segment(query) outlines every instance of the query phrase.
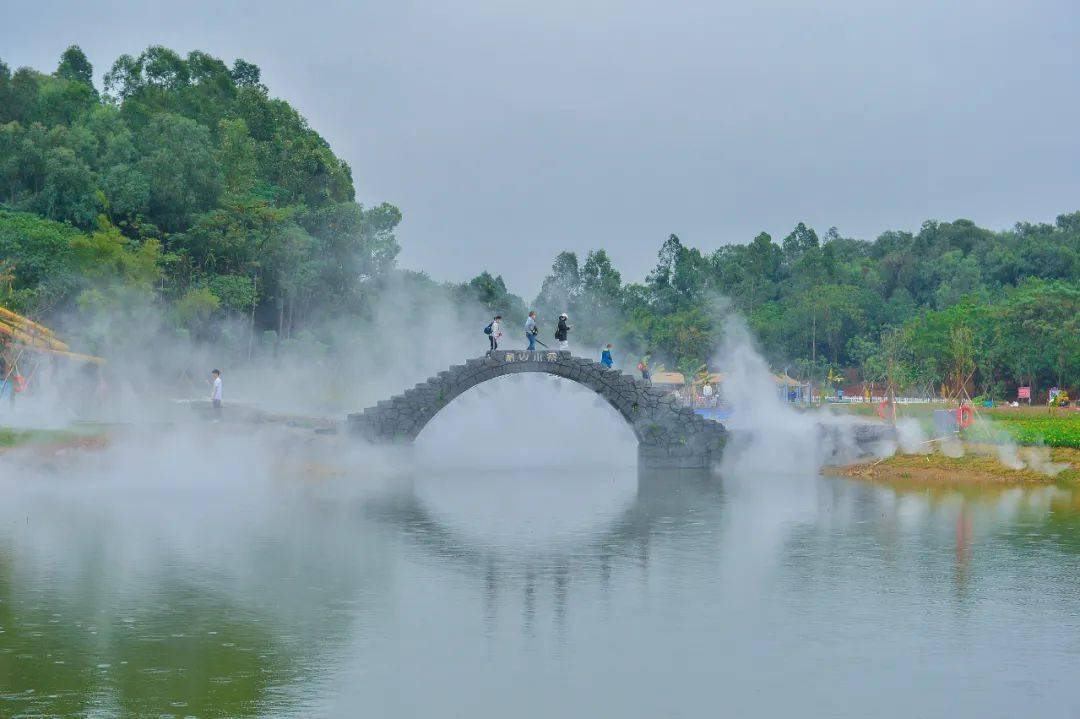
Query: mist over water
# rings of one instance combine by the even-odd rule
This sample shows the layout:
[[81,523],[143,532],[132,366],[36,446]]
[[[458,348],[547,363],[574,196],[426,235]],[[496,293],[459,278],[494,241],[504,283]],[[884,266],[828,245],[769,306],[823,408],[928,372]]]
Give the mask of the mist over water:
[[[854,434],[855,426],[866,421],[853,417],[838,416],[819,411],[799,411],[781,395],[769,364],[756,348],[754,339],[743,318],[735,312],[723,309],[723,341],[711,364],[723,371],[722,394],[732,413],[724,423],[731,433],[731,442],[725,453],[722,466],[723,473],[744,473],[814,475],[825,463],[838,464],[853,461],[866,453],[868,448],[857,443]],[[922,438],[917,425],[908,424],[900,434],[902,445],[918,445]],[[869,450],[883,457],[896,451],[896,442],[885,442]]]
[[[345,434],[325,435],[285,422],[208,421],[185,405],[133,391],[134,411],[121,407],[108,446],[96,451],[19,449],[0,458],[0,715],[340,717],[344,716],[702,716],[721,711],[750,716],[821,714],[842,717],[936,715],[1065,715],[1079,709],[1073,679],[1080,667],[1080,546],[1069,539],[1080,527],[1080,495],[1057,487],[911,492],[817,476],[821,463],[844,449],[846,420],[794,411],[780,396],[741,319],[729,315],[715,365],[728,373],[723,389],[732,409],[732,443],[717,474],[637,470],[634,433],[607,403],[574,382],[543,375],[513,375],[488,382],[458,397],[431,421],[411,449],[370,447]],[[251,401],[285,415],[338,416],[391,395],[483,349],[482,325],[464,314],[433,309],[403,334],[388,333],[380,345],[358,336],[350,361],[306,353],[225,375],[227,413]],[[900,444],[919,445],[917,429]]]
[[[284,432],[258,439],[222,429],[207,436],[130,439],[86,462],[40,470],[30,479],[5,457],[0,488],[0,702],[11,713],[231,716],[561,716],[709,714],[720,704],[735,714],[773,716],[806,712],[855,717],[947,713],[1065,715],[1077,708],[1073,682],[1080,654],[1072,639],[1080,629],[1080,547],[1067,538],[1080,526],[1080,497],[1056,487],[959,492],[906,492],[792,471],[772,474],[753,464],[711,480],[678,473],[638,474],[633,467],[435,468],[421,442],[414,470],[341,444],[295,445]],[[432,424],[428,450],[508,441],[530,426],[462,425],[455,434]],[[583,406],[583,413],[608,451],[620,444],[622,429],[599,408]],[[486,399],[505,402],[533,393],[528,383],[509,384]],[[544,438],[557,444],[582,426],[549,427]],[[538,400],[537,414],[561,409],[557,403]]]

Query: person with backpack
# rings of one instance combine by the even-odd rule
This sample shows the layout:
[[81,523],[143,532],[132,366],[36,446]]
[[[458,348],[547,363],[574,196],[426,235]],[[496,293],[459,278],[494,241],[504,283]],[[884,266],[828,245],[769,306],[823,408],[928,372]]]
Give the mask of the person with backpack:
[[559,317],[557,328],[555,334],[555,339],[559,341],[559,351],[569,351],[568,334],[571,327],[568,323],[568,315],[562,312]]
[[490,347],[489,352],[494,352],[498,347],[498,339],[502,336],[501,323],[501,315],[495,315],[495,316],[490,324],[484,328],[484,333],[488,335]]
[[539,331],[536,321],[536,311],[529,311],[525,324],[525,334],[528,344],[528,351],[535,351],[535,347],[536,337]]
[[609,368],[613,368],[613,360],[611,351],[613,347],[613,344],[608,343],[601,353],[601,358],[600,363]]

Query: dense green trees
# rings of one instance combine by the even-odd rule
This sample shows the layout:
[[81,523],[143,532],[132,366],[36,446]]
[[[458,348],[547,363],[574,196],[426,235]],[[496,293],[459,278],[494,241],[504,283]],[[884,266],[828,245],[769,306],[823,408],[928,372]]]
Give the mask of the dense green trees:
[[708,255],[686,245],[674,234],[660,246],[657,265],[644,284],[622,284],[602,249],[588,256],[602,258],[606,283],[594,283],[586,300],[586,271],[579,270],[575,254],[559,254],[535,304],[549,317],[566,308],[577,314],[581,340],[590,345],[613,340],[628,354],[655,354],[676,367],[707,361],[718,341],[719,317],[730,306],[745,315],[772,363],[809,379],[821,380],[830,369],[855,369],[864,380],[884,381],[887,375],[930,390],[953,382],[960,351],[970,352],[972,382],[977,390],[1000,398],[1020,384],[1073,387],[1080,383],[1080,213],[1060,216],[1054,225],[1019,224],[1007,232],[991,232],[965,220],[925,223],[918,233],[886,232],[872,243],[844,237],[832,228],[822,237],[800,222],[778,245],[764,232],[745,245],[725,245]]
[[115,249],[134,258],[154,255],[156,301],[169,310],[177,325],[201,335],[213,334],[213,319],[246,314],[287,338],[295,328],[329,311],[362,311],[371,304],[372,280],[393,269],[398,249],[393,233],[402,216],[391,204],[365,209],[356,203],[350,169],[288,103],[270,97],[256,66],[238,59],[231,68],[205,53],[193,52],[184,57],[164,47],[152,47],[136,57],[122,55],[105,75],[103,96],[93,87],[93,67],[79,48],[71,46],[50,75],[22,67],[15,72],[0,62],[0,203],[0,249],[10,279],[0,300],[30,314],[43,315],[68,304],[96,308],[88,292],[102,293],[95,259],[75,247],[107,236]]
[[[231,340],[236,347],[297,342],[325,346],[329,332],[314,340],[315,327],[363,326],[388,305],[409,319],[435,306],[478,326],[497,311],[514,327],[528,309],[498,275],[486,271],[466,283],[440,286],[423,274],[396,269],[398,209],[387,203],[367,208],[356,203],[351,169],[287,102],[271,97],[257,66],[238,58],[231,66],[198,50],[183,56],[161,46],[118,59],[104,76],[103,94],[94,87],[92,63],[75,45],[64,52],[54,73],[0,65],[0,303],[41,318],[76,308],[76,325],[97,348],[110,326],[149,326],[151,315],[163,320],[160,328],[203,341]],[[888,231],[871,242],[844,237],[834,227],[822,234],[801,223],[778,242],[764,232],[745,244],[725,244],[708,253],[671,234],[660,247],[656,266],[641,283],[626,283],[604,250],[559,253],[533,304],[546,328],[562,310],[570,313],[575,346],[591,347],[614,341],[621,356],[650,354],[672,366],[695,366],[710,359],[729,308],[744,314],[772,363],[807,378],[822,379],[829,369],[854,370],[866,380],[898,379],[928,388],[948,384],[961,366],[980,391],[1001,397],[1023,382],[1042,390],[1054,383],[1075,390],[1080,381],[1080,212],[1059,216],[1054,224],[1024,224],[996,233],[964,220],[925,223],[918,232]]]

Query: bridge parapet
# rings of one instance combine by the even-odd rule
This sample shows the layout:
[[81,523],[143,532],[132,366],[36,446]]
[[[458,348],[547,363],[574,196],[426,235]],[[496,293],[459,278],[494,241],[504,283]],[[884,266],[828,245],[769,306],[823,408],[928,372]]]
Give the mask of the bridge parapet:
[[452,367],[402,393],[348,417],[351,432],[377,443],[408,443],[413,441],[427,423],[452,400],[472,387],[500,376],[521,373],[543,373],[565,378],[590,388],[616,409],[631,426],[639,442],[639,463],[648,467],[706,467],[719,459],[727,438],[726,429],[719,423],[702,418],[689,409],[680,406],[672,396],[644,381],[586,358],[576,357],[565,351],[500,350]]

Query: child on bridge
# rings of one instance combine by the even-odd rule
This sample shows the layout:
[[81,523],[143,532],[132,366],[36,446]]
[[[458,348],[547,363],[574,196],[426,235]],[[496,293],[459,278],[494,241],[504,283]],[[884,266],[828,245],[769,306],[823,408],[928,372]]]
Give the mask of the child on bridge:
[[610,343],[608,343],[602,352],[600,362],[604,365],[609,368],[613,367],[613,360],[611,352],[613,345]]
[[495,315],[492,321],[483,331],[489,336],[489,343],[490,347],[489,352],[494,352],[498,347],[498,339],[502,336],[501,323],[502,318],[501,315]]

